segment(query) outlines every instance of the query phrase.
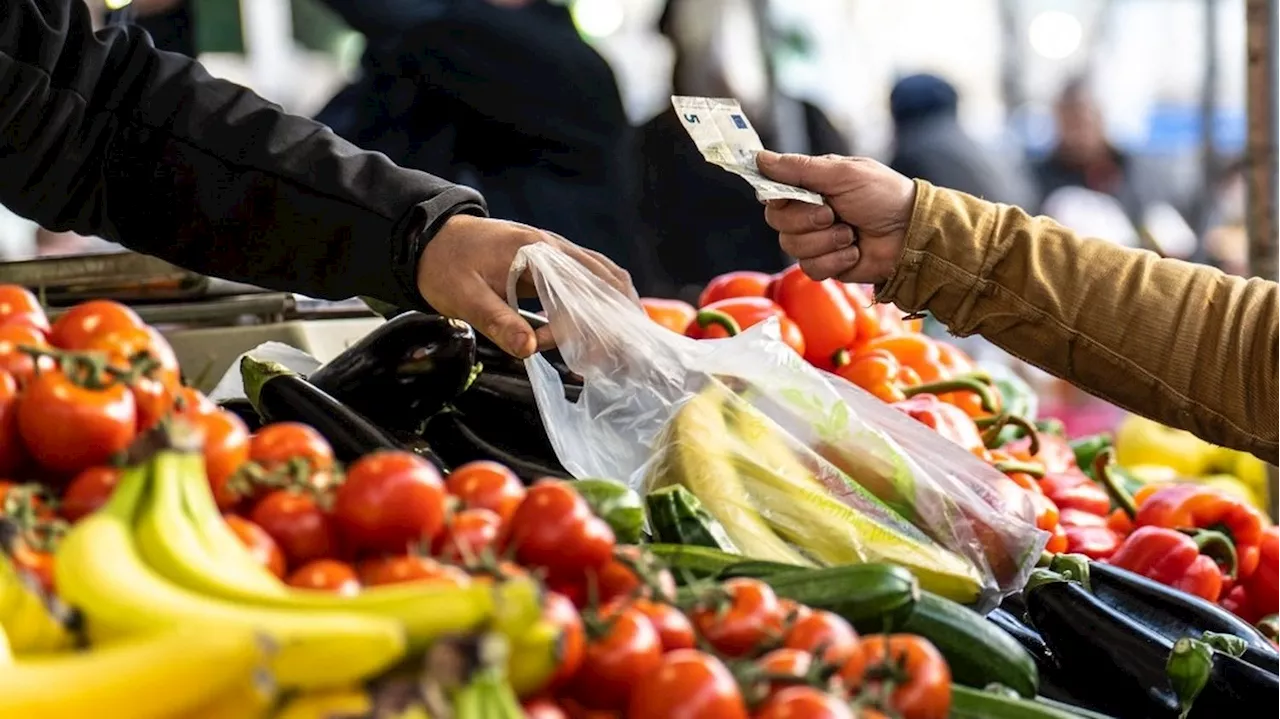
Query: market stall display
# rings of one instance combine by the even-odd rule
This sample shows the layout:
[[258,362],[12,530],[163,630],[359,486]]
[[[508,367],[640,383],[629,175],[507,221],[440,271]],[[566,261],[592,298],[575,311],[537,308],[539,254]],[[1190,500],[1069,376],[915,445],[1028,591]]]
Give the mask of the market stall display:
[[[975,364],[857,286],[812,281],[793,269],[776,277],[738,272],[710,283],[698,308],[653,299],[613,324],[640,350],[664,348],[665,375],[636,359],[587,353],[572,341],[530,366],[505,356],[463,323],[401,312],[308,377],[249,353],[240,365],[247,397],[218,406],[188,386],[166,340],[123,304],[85,301],[49,320],[33,295],[17,286],[0,286],[0,591],[0,716],[241,717],[938,717],[1245,716],[1276,696],[1277,529],[1252,499],[1224,488],[1223,470],[1252,465],[1219,449],[1202,465],[1171,454],[1169,472],[1152,474],[1165,455],[1132,435],[1062,438],[1018,379]],[[600,404],[608,378],[638,411]],[[810,388],[805,396],[763,383],[760,372]],[[697,381],[673,386],[673,366],[698,368]]]

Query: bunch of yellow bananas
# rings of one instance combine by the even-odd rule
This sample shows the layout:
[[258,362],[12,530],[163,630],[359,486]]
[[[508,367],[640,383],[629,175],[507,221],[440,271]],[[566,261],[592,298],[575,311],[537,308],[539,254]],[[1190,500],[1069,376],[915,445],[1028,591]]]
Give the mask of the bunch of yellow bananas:
[[[554,672],[558,637],[541,618],[539,585],[528,577],[455,586],[408,584],[371,588],[354,598],[286,587],[257,563],[222,520],[205,478],[199,453],[166,448],[125,472],[108,505],[72,527],[55,552],[55,575],[60,597],[81,612],[90,652],[26,658],[23,653],[64,649],[71,643],[37,598],[16,593],[22,582],[0,568],[0,626],[10,629],[33,626],[45,633],[16,645],[18,664],[0,670],[0,717],[108,717],[263,716],[273,701],[273,690],[265,688],[259,667],[284,689],[301,690],[355,686],[444,637],[488,631],[509,638],[513,647],[507,670],[525,692],[535,690]],[[191,714],[214,698],[232,714]]]

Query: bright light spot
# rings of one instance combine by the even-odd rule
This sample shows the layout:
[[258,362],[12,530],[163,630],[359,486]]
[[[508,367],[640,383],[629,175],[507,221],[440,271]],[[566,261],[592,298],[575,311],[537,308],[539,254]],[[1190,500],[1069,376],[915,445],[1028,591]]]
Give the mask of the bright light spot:
[[1059,60],[1067,58],[1080,48],[1083,32],[1082,24],[1074,15],[1061,11],[1044,11],[1033,18],[1028,29],[1030,45],[1035,52],[1048,59]]
[[608,36],[618,31],[623,24],[625,17],[624,9],[620,0],[575,0],[571,8],[574,21],[581,32],[591,37],[599,38]]
[[106,9],[112,11],[122,9],[132,3],[131,0],[106,0],[105,5]]

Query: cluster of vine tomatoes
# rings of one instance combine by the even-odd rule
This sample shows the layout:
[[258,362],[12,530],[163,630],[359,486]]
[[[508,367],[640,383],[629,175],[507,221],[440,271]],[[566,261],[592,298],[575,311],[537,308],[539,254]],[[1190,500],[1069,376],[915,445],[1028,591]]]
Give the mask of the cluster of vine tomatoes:
[[677,602],[673,577],[637,547],[617,547],[614,560],[586,576],[594,597],[576,611],[572,599],[553,591],[549,594],[545,616],[560,627],[564,637],[560,668],[541,697],[526,702],[527,715],[540,718],[645,719],[679,716],[694,719],[848,719],[892,716],[907,719],[943,719],[950,709],[950,671],[944,659],[926,639],[906,634],[859,636],[850,624],[834,613],[813,609],[777,597],[767,583],[746,577],[695,589]]

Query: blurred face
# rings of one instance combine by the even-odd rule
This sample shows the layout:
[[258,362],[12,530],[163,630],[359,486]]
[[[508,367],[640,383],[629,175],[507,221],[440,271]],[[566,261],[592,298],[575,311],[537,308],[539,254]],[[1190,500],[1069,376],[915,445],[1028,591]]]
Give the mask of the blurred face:
[[1099,111],[1089,99],[1079,96],[1070,96],[1060,101],[1055,109],[1059,135],[1059,153],[1069,159],[1085,161],[1107,152],[1107,143]]

